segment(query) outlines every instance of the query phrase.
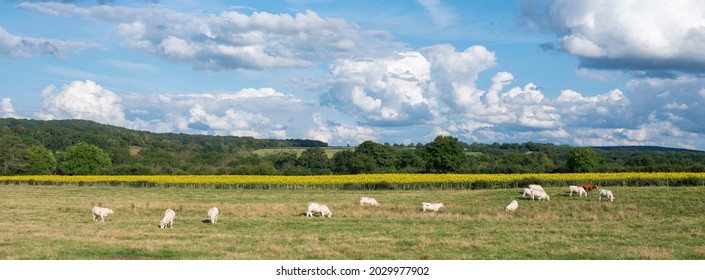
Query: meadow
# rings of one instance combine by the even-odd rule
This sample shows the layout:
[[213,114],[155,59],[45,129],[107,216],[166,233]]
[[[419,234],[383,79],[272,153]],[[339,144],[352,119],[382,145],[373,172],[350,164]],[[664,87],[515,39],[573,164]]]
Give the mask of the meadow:
[[[0,259],[108,259],[207,259],[211,260],[336,259],[470,260],[617,259],[705,259],[705,214],[705,187],[609,187],[615,194],[615,202],[599,202],[595,191],[587,197],[568,196],[568,187],[546,187],[552,200],[539,202],[521,199],[521,188],[473,190],[342,190],[338,189],[294,190],[138,187],[116,186],[34,185],[13,184],[0,186]],[[327,203],[333,213],[332,218],[305,217],[307,202]],[[90,210],[94,204],[112,208],[116,213],[107,217],[105,222],[94,222]],[[159,223],[167,207],[176,210],[174,229],[159,229]],[[438,212],[420,212],[420,202],[444,202],[445,207]],[[218,224],[207,224],[206,212],[212,206],[218,207],[222,213]],[[360,196],[373,196],[382,204],[378,207],[360,207],[357,203]],[[513,213],[505,212],[504,207],[513,199],[519,200],[519,209]]]

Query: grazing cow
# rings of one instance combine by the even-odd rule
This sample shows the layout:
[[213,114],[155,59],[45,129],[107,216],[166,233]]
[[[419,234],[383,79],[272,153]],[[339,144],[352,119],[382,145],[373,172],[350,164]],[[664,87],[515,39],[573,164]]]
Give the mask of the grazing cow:
[[531,189],[527,188],[524,188],[523,191],[522,197],[525,198],[530,198],[531,196]]
[[518,207],[518,202],[515,200],[513,200],[510,204],[506,206],[505,211],[509,211],[514,212]]
[[314,213],[321,213],[321,216],[330,218],[332,215],[332,213],[327,206],[323,204],[313,203],[309,203],[308,205],[306,217],[310,217],[314,215]]
[[579,186],[586,190],[586,191],[590,191],[594,189],[597,189],[598,187],[598,185],[594,184],[581,184],[577,185]]
[[585,189],[583,187],[571,185],[570,187],[569,185],[570,195],[571,197],[573,193],[577,193],[578,195],[582,197],[583,195],[587,197],[587,193]]
[[598,194],[598,199],[600,202],[603,197],[604,197],[610,201],[611,202],[613,202],[614,198],[614,197],[611,191],[610,190],[602,189],[601,189]]
[[113,214],[113,210],[108,208],[98,207],[100,206],[96,206],[92,208],[93,218],[94,221],[97,221],[97,217],[100,217],[102,222],[104,222],[106,216],[110,215],[108,214]]
[[530,198],[531,196],[531,194],[532,190],[528,188],[524,188],[524,189],[522,197],[525,198]]
[[529,189],[533,190],[537,190],[543,192],[545,192],[543,188],[541,188],[543,187],[537,184],[530,184],[529,187]]
[[160,228],[165,228],[170,227],[168,228],[173,228],[173,224],[175,216],[175,211],[171,209],[167,209],[164,214],[164,216],[160,224]]
[[219,215],[219,209],[215,207],[208,209],[208,219],[211,221],[209,222],[213,224],[217,223],[217,222]]
[[543,191],[531,190],[531,198],[533,202],[536,199],[534,198],[538,198],[539,201],[543,200],[550,201],[550,196],[546,193]]
[[425,210],[433,211],[435,212],[444,207],[443,203],[431,203],[423,202],[422,205],[422,211],[427,211]]
[[366,205],[379,206],[379,204],[376,200],[375,198],[367,197],[361,197],[359,202],[360,204],[360,206]]

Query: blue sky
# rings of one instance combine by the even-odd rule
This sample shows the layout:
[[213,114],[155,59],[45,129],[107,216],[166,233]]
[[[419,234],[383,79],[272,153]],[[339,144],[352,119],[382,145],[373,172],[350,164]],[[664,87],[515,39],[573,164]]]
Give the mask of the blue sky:
[[500,1],[339,1],[327,0],[251,1],[4,1],[0,2],[0,117],[43,119],[84,119],[141,130],[198,134],[317,139],[333,145],[355,145],[366,140],[394,143],[427,143],[439,134],[452,135],[466,142],[536,142],[575,145],[657,145],[705,150],[705,127],[699,123],[705,116],[705,6],[695,0],[651,1],[560,0]]

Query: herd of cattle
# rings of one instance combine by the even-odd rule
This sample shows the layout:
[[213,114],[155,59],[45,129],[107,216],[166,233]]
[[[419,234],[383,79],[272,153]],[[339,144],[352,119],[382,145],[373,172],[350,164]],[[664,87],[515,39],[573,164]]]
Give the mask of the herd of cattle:
[[[533,202],[536,198],[540,201],[543,200],[550,201],[550,197],[540,185],[532,184],[528,186],[530,187],[524,189],[522,197],[528,199],[530,198]],[[577,186],[573,185],[569,186],[569,196],[572,196],[574,193],[579,195],[580,197],[584,196],[587,197],[587,192],[598,188],[597,184],[581,184]],[[601,201],[603,197],[613,203],[614,197],[611,191],[604,189],[600,189],[598,193],[598,200]],[[514,212],[518,207],[518,202],[514,199],[510,204],[505,207],[505,211]]]
[[[550,201],[550,197],[540,185],[532,184],[529,187],[524,189],[522,197],[533,201],[537,199],[540,200]],[[318,213],[322,217],[332,217],[332,213],[326,204],[312,203],[308,204],[306,215],[308,218]],[[586,196],[588,191],[598,188],[596,184],[581,184],[577,186],[573,185],[569,186],[569,195],[577,194],[581,197]],[[114,213],[112,209],[96,206],[92,208],[94,222],[99,218],[104,223],[105,217]],[[160,228],[173,228],[174,219],[176,214],[173,209],[167,209],[160,224]],[[422,202],[421,211],[436,211],[444,207],[443,203],[434,203]],[[208,210],[207,215],[209,221],[214,224],[218,222],[219,208],[213,207]],[[613,203],[614,197],[610,190],[600,189],[598,193],[598,200],[601,201],[603,197]],[[359,201],[360,206],[368,205],[375,206],[380,205],[375,198],[369,197],[361,197]],[[514,199],[510,204],[505,207],[505,211],[514,212],[518,207],[518,202]]]

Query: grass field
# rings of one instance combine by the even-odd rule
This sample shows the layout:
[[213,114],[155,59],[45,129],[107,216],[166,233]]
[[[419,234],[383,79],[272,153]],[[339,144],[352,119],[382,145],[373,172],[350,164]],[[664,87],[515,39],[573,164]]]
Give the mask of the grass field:
[[[247,190],[160,188],[0,185],[0,259],[351,259],[665,259],[705,259],[705,187],[610,187],[615,195],[615,203],[599,202],[595,191],[587,197],[568,196],[567,188],[547,188],[551,201],[534,202],[521,199],[521,189],[471,190],[353,191],[335,190]],[[334,213],[331,219],[304,217],[307,202],[326,203]],[[94,204],[115,209],[115,214],[107,217],[105,223],[93,222],[90,210]],[[174,229],[159,229],[159,223],[166,208],[176,210]],[[421,202],[445,202],[445,208],[436,213],[419,211]],[[206,211],[213,206],[220,208],[222,214],[218,224],[206,224]],[[381,207],[359,207],[356,200],[362,195],[376,197]],[[506,213],[503,208],[513,199],[519,200],[519,209],[514,213]]]

